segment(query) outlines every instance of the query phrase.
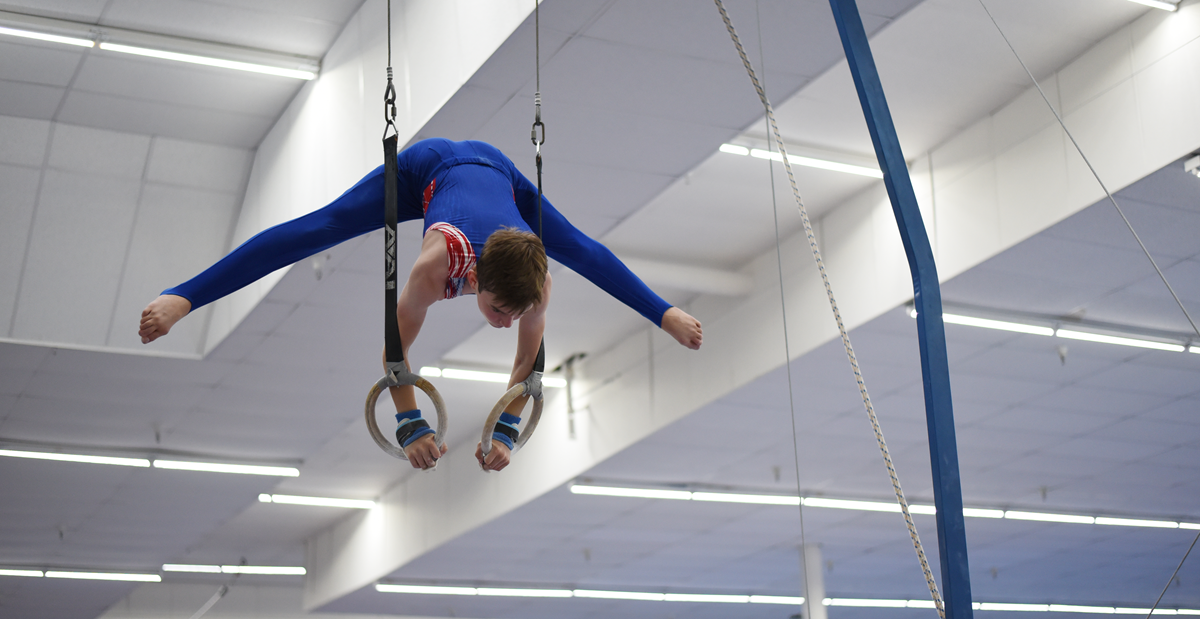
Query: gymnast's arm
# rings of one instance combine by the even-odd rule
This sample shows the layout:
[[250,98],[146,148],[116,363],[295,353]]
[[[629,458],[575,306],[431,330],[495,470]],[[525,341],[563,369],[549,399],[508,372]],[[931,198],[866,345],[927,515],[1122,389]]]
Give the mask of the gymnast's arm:
[[[552,290],[552,276],[547,272],[543,289],[542,302],[519,317],[517,350],[508,386],[510,389],[528,378],[533,371],[537,356],[540,351],[546,324],[546,316]],[[482,453],[481,445],[477,446],[476,456],[484,470],[501,470],[509,464],[511,453],[507,446],[493,439],[490,451],[485,459]],[[509,414],[519,418],[529,396],[521,396],[513,400],[504,410]]]
[[330,204],[316,211],[260,232],[191,280],[165,291],[143,310],[139,332],[143,343],[148,343],[168,333],[172,326],[190,312],[227,295],[277,270],[352,238],[383,227],[383,200],[382,165]]
[[[421,251],[397,300],[397,318],[406,367],[409,363],[409,348],[418,335],[429,307],[443,297],[449,269],[445,236],[441,233],[429,233],[423,238]],[[446,447],[437,448],[433,433],[417,439],[405,448],[406,455],[414,468],[425,469],[432,467],[438,458],[446,452]],[[413,385],[406,385],[389,388],[397,413],[404,413],[418,408]]]
[[[576,228],[542,196],[543,241],[548,255],[567,266],[659,326],[683,345],[694,350],[701,346],[703,335],[700,322],[682,310],[669,304],[649,288],[608,249]],[[524,220],[536,231],[537,225],[537,188],[514,168],[514,191],[518,207]]]

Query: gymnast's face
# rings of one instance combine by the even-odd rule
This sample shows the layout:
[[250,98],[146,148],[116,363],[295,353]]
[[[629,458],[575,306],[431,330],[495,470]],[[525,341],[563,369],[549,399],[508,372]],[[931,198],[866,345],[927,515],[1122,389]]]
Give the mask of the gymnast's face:
[[490,325],[495,328],[507,328],[511,327],[514,321],[519,319],[522,313],[508,310],[500,306],[496,301],[495,295],[489,291],[479,291],[476,295],[478,305],[482,314]]

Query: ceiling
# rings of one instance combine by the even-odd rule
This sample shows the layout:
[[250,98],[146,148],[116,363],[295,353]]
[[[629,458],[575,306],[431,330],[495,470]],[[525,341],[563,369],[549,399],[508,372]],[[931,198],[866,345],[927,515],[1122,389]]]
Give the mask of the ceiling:
[[[59,445],[97,453],[185,454],[301,466],[301,477],[286,480],[0,458],[0,566],[153,571],[164,563],[303,565],[305,540],[346,516],[341,510],[261,504],[262,492],[373,498],[409,475],[367,442],[357,403],[377,371],[378,338],[377,325],[378,233],[336,247],[321,270],[294,268],[232,334],[201,361],[0,343],[0,438],[7,447]],[[579,226],[624,256],[735,271],[775,246],[770,182],[762,161],[713,153],[719,143],[765,144],[760,109],[713,7],[704,3],[597,1],[543,7],[547,191]],[[1054,340],[952,325],[947,330],[966,505],[1200,521],[1200,356]],[[386,578],[395,582],[798,595],[800,541],[821,545],[830,597],[923,598],[924,584],[899,515],[805,508],[802,532],[795,508],[580,496],[563,486],[421,556]],[[767,374],[599,464],[584,477],[617,484],[732,489],[887,501],[891,489],[840,346],[831,342],[797,359]],[[0,41],[0,115],[250,149],[259,144],[300,86],[8,40]],[[1093,205],[944,284],[944,297],[955,306],[1076,317],[1185,334],[1189,325],[1110,204]],[[910,154],[928,151],[1027,89],[1026,78],[975,3],[962,0],[864,0],[861,5],[902,143]],[[1192,541],[1187,531],[968,519],[972,589],[977,601],[1149,607]],[[827,7],[816,2],[730,2],[743,40],[760,61],[786,138],[801,152],[824,152],[848,162],[871,162],[872,152]],[[65,1],[0,4],[2,10],[315,57],[327,51],[361,2]],[[914,503],[932,501],[914,321],[896,307],[851,334],[905,488]],[[0,617],[191,616],[227,577],[167,575],[162,586],[0,577]],[[511,153],[526,153],[532,86],[525,24],[416,135],[484,139]],[[1127,215],[1189,309],[1200,307],[1200,183],[1175,162],[1117,194]],[[726,605],[396,595],[363,590],[321,609],[331,614],[478,617],[727,616]],[[1122,0],[1016,0],[992,8],[1035,75],[1045,76],[1148,9]],[[547,336],[551,367],[575,352],[599,353],[644,329],[644,323],[567,271],[556,272],[555,317]],[[512,334],[486,329],[470,303],[447,304],[428,320],[418,359],[504,369]],[[300,577],[243,576],[208,616],[298,616]],[[804,169],[798,176],[815,219],[878,181]],[[1163,598],[1163,606],[1200,608],[1200,562],[1191,557]],[[451,410],[486,410],[494,402],[495,386],[464,382],[444,391]],[[930,616],[930,610],[831,608],[833,617]],[[936,569],[936,532],[930,517],[915,517]],[[785,617],[794,608],[750,605],[736,616]],[[474,432],[459,423],[448,439],[464,457]],[[688,288],[664,286],[664,297],[682,306],[697,296]],[[800,229],[791,212],[780,217],[782,235]],[[169,587],[178,595],[156,598],[153,587]],[[513,157],[528,175],[533,157]],[[729,204],[752,205],[727,218]]]

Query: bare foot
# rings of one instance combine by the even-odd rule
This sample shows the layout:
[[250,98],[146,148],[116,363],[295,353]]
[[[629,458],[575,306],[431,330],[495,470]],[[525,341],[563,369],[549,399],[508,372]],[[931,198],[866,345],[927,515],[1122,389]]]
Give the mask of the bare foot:
[[662,321],[662,329],[676,339],[680,344],[696,351],[701,347],[703,336],[701,324],[697,319],[676,307],[671,307],[664,313]]
[[143,310],[140,322],[139,334],[143,344],[151,342],[168,333],[173,325],[190,312],[191,308],[191,302],[182,297],[174,295],[160,295]]

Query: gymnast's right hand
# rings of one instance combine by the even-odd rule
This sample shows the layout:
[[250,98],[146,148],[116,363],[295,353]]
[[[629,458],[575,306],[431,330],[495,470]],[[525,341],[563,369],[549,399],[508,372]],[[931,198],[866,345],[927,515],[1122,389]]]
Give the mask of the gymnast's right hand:
[[445,445],[438,447],[435,441],[434,434],[427,434],[417,439],[404,448],[405,454],[413,467],[419,469],[428,469],[434,467],[438,459],[446,453],[447,449]]
[[191,302],[183,297],[172,295],[160,295],[143,310],[140,322],[139,335],[143,344],[151,342],[168,333],[173,325],[189,313],[191,309]]

